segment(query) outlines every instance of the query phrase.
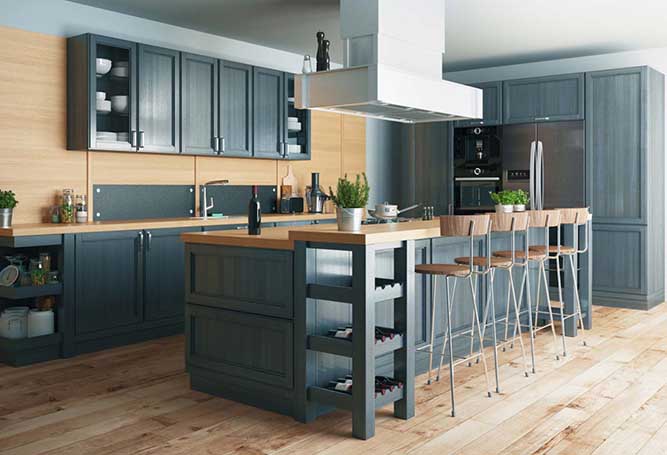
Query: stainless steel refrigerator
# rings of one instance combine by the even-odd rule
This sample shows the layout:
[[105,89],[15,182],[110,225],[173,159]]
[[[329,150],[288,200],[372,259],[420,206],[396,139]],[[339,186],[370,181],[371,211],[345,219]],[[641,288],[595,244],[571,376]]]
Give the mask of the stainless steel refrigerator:
[[503,169],[503,189],[510,190],[522,189],[530,194],[531,208],[538,209],[585,207],[585,178],[584,121],[564,121],[560,122],[510,125],[503,127],[502,157]]

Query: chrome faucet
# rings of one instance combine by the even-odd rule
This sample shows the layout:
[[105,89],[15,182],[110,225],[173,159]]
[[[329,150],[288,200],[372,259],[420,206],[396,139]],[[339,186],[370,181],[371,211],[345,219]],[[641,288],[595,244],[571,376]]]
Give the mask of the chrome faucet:
[[208,214],[207,216],[208,211],[214,207],[214,200],[211,195],[210,201],[210,205],[208,205],[207,198],[207,185],[225,185],[230,182],[226,179],[222,180],[214,180],[206,182],[202,185],[202,190],[203,192],[202,197],[202,201],[200,201],[200,211],[204,211],[202,215],[203,219],[208,219]]

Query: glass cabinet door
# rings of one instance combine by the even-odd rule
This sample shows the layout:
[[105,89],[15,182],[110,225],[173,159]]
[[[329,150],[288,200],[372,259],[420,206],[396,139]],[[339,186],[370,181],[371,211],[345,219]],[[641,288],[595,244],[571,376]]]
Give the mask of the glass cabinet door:
[[98,150],[137,151],[136,106],[136,44],[129,42],[91,35],[90,48],[91,81],[90,106],[90,148]]

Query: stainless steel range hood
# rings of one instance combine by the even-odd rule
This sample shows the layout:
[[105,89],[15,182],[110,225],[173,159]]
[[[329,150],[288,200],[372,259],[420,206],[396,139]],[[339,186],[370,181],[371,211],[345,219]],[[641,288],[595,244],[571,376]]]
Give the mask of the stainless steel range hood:
[[442,65],[445,48],[445,0],[341,0],[341,36],[343,40],[344,68],[295,76],[295,104],[297,108],[329,111],[406,123],[415,123],[482,118],[482,90],[442,79]]

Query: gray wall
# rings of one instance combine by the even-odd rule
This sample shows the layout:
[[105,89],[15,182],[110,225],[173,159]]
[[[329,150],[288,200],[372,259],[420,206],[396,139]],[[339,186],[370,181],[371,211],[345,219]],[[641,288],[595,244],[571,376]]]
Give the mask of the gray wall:
[[403,165],[405,160],[405,156],[408,151],[406,137],[406,125],[399,123],[373,119],[368,119],[366,130],[366,171],[371,189],[369,201],[369,207],[373,207],[377,203],[386,201],[403,204],[401,196],[403,192],[406,172]]

